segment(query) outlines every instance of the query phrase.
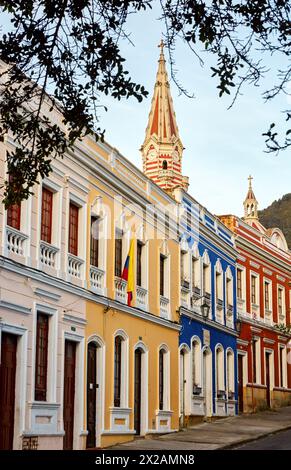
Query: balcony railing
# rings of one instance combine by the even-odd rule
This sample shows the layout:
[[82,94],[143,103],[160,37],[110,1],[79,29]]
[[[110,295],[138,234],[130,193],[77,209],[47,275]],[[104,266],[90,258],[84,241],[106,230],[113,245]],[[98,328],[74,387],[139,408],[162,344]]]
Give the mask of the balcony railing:
[[127,282],[124,280],[120,278],[116,277],[115,280],[115,299],[121,302],[126,304],[127,302]]
[[147,289],[142,288],[141,286],[137,286],[136,289],[136,306],[144,310],[147,310],[148,304],[148,293]]
[[104,292],[105,272],[101,269],[97,267],[91,265],[90,268],[90,284],[92,289],[103,296]]
[[6,233],[7,247],[8,252],[14,253],[20,255],[24,255],[25,249],[25,242],[27,239],[29,237],[18,230],[11,227],[7,227],[6,229]]
[[169,318],[169,299],[163,296],[160,296],[160,316],[164,318]]
[[56,267],[56,260],[57,254],[59,250],[58,248],[46,242],[42,241],[40,243],[40,260],[42,265],[47,266],[54,268]]
[[73,277],[75,277],[79,279],[82,277],[82,269],[84,264],[84,260],[74,255],[69,253],[68,256],[68,274]]

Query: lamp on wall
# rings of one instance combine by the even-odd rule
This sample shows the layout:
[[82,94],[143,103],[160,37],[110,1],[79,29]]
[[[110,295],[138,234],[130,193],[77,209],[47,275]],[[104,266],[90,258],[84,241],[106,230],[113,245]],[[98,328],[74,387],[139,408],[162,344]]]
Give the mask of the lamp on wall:
[[210,307],[210,305],[205,301],[201,304],[200,308],[201,312],[203,318],[206,319],[209,317]]

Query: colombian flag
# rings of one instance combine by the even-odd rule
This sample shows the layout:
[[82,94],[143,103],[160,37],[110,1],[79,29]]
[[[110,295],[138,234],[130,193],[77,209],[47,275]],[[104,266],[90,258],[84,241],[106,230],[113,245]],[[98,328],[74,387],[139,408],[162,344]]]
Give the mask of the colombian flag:
[[121,278],[127,281],[127,302],[130,307],[131,305],[133,295],[134,281],[133,261],[134,251],[134,242],[133,238],[130,242],[130,244],[129,251],[126,259]]

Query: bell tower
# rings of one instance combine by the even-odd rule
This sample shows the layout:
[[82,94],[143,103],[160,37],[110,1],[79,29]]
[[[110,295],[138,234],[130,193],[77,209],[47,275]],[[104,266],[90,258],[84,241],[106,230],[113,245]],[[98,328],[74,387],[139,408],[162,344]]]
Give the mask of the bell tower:
[[244,202],[244,220],[248,222],[249,221],[258,220],[258,201],[257,201],[252,188],[252,181],[253,177],[250,175],[248,178],[249,182],[249,186],[248,190],[247,195]]
[[166,63],[164,55],[164,44],[162,40],[159,46],[160,50],[160,54],[158,64],[158,68],[147,128],[146,129],[145,138],[140,150],[141,150],[143,162],[143,172],[151,179],[163,189],[171,193],[174,189],[179,188],[188,189],[188,177],[182,176],[182,161],[183,145],[180,138],[174,110],[166,68]]

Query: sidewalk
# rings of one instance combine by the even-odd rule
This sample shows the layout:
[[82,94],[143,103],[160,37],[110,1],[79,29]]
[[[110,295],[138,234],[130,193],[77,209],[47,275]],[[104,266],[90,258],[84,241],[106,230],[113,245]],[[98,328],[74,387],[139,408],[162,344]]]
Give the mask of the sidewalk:
[[181,431],[153,438],[137,439],[132,442],[112,447],[111,449],[116,450],[136,449],[137,450],[206,450],[227,449],[268,435],[282,430],[291,428],[291,406],[278,409],[275,411],[271,410],[249,415],[242,415],[235,417],[230,417],[210,423],[203,423]]

